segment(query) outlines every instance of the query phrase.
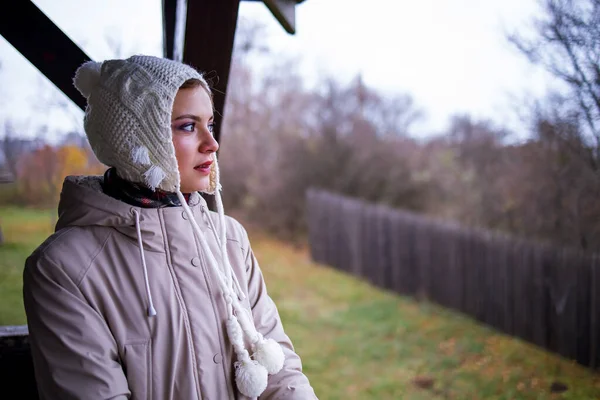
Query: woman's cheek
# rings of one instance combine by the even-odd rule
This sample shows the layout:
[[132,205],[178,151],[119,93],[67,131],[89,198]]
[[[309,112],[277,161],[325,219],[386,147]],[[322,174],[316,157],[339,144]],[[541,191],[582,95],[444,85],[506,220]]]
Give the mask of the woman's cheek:
[[186,154],[188,150],[192,144],[188,137],[182,135],[178,135],[173,138],[173,141],[175,149],[176,157],[179,158],[185,158]]

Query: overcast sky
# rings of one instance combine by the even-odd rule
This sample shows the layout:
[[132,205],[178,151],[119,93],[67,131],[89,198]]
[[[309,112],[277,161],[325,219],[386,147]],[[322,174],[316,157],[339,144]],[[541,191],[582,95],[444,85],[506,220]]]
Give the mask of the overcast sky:
[[[307,0],[296,8],[297,35],[287,35],[261,2],[241,2],[240,17],[265,23],[267,34],[262,40],[276,52],[287,54],[299,60],[299,68],[310,83],[327,73],[347,82],[360,73],[367,84],[385,93],[410,93],[428,117],[414,130],[417,135],[438,132],[446,127],[450,116],[457,113],[468,113],[478,118],[491,118],[516,130],[521,129],[515,112],[524,98],[542,95],[552,83],[547,74],[530,64],[507,43],[504,32],[517,28],[529,30],[531,18],[537,11],[536,0],[430,0],[408,1],[386,0]],[[86,0],[34,0],[36,4],[81,47],[94,59],[101,60],[117,56],[109,39],[120,43],[120,57],[138,53],[162,55],[161,0],[106,0],[101,2]],[[19,124],[23,134],[34,134],[36,126],[47,124],[53,129],[73,129],[83,115],[73,104],[69,105],[70,113],[47,113],[39,106],[57,90],[0,36],[0,121],[8,116]]]

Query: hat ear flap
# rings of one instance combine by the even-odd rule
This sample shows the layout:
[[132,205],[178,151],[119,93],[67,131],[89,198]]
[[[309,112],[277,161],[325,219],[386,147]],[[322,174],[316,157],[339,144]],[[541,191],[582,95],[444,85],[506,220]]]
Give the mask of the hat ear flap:
[[202,193],[213,195],[216,193],[219,182],[218,166],[216,160],[216,156],[215,159],[213,163],[212,163],[210,167],[209,180],[209,185],[206,189],[199,191]]

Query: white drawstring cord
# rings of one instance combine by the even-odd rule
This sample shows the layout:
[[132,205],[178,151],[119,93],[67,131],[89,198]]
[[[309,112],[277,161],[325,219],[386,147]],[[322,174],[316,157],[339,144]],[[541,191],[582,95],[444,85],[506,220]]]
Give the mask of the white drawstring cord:
[[[234,364],[235,368],[236,384],[241,393],[249,397],[258,397],[267,388],[268,374],[276,374],[283,368],[285,356],[279,343],[272,339],[265,340],[257,330],[248,311],[241,305],[237,294],[243,296],[243,292],[229,262],[226,246],[226,231],[224,214],[220,196],[217,196],[221,232],[220,238],[210,216],[206,215],[222,255],[222,269],[217,261],[208,244],[206,237],[201,231],[181,191],[177,190],[176,194],[192,226],[193,230],[210,265],[217,275],[218,280],[227,309],[227,332],[236,354],[237,360]],[[245,346],[243,338],[245,332],[252,342],[252,349],[254,353],[251,357]],[[217,191],[219,190],[217,180]]]
[[[216,186],[215,191],[215,197],[220,229],[218,233],[212,220],[209,215],[206,215],[209,225],[210,225],[216,240],[221,250],[223,264],[228,280],[228,287],[231,288],[233,280],[234,286],[234,291],[237,291],[239,300],[245,299],[245,295],[240,285],[236,275],[231,267],[226,247],[226,230],[224,210],[222,200],[220,193],[220,172],[215,154],[213,157],[214,161]],[[240,302],[236,301],[231,304],[237,313],[236,315],[242,329],[250,339],[253,347],[254,347],[264,338],[257,330],[252,321],[252,317],[246,314],[247,310],[242,306]],[[204,204],[202,209],[204,213]]]
[[[240,302],[236,299],[230,303],[230,299],[226,299],[226,302],[237,312],[236,317],[242,329],[246,334],[254,347],[263,337],[256,329],[254,325],[251,321],[251,316],[248,315],[248,310],[242,306]],[[237,284],[237,289],[242,298],[238,300],[243,300],[245,296],[240,286],[236,276],[233,272],[226,254],[226,247],[221,246],[222,240],[217,235],[215,226],[211,218],[207,215],[208,222],[221,249],[224,254],[224,266],[229,273],[227,277],[227,287],[229,294],[227,295],[231,296],[232,283]],[[203,207],[202,210],[205,212]]]
[[[236,312],[236,318],[239,326],[246,334],[251,342],[251,348],[253,352],[252,358],[266,369],[269,374],[276,374],[282,369],[285,361],[285,355],[279,343],[272,339],[265,339],[261,333],[256,329],[251,311],[242,306],[239,300],[235,298],[232,304]],[[214,158],[214,163],[216,182],[215,192],[217,211],[219,219],[221,241],[220,245],[224,266],[229,270],[233,277],[240,301],[246,297],[240,286],[236,276],[230,263],[226,247],[226,231],[225,218],[221,196],[220,175],[220,171],[215,153]],[[215,231],[215,236],[219,243],[218,236]],[[212,222],[210,216],[208,221]],[[258,391],[259,395],[262,390]]]
[[[226,239],[220,238],[217,233],[216,228],[212,220],[209,215],[206,215],[208,222],[220,248],[222,255],[224,267],[227,273],[228,286],[235,285],[234,290],[235,290],[239,300],[244,300],[246,296],[241,287],[238,279],[236,275],[231,267],[228,256],[226,246]],[[224,218],[220,225],[224,227]],[[202,206],[202,211],[206,212],[203,204]]]
[[153,305],[153,303],[150,288],[148,275],[143,246],[140,224],[140,220],[139,211],[133,208],[132,210],[135,216],[136,224],[136,228],[139,248],[143,269],[145,281],[146,290],[149,303],[148,311],[148,316],[152,317],[158,315]]
[[224,296],[230,295],[230,290],[228,290],[226,277],[219,267],[210,248],[206,242],[206,240],[199,227],[182,193],[178,190],[176,193],[181,204],[186,214],[194,232],[198,239],[202,248],[208,259],[209,263],[216,273]]
[[199,227],[181,191],[176,191],[177,195],[184,210],[192,226],[194,233],[198,239],[204,253],[208,259],[208,263],[217,275],[218,280],[224,301],[225,301],[228,314],[228,334],[236,351],[240,360],[250,360],[249,355],[244,346],[242,334],[245,330],[240,326],[239,322],[234,314],[234,310],[240,307],[236,296],[232,291],[231,286],[227,284],[229,280],[218,264],[207,242],[205,237],[201,232]]
[[[232,276],[235,286],[234,290],[237,291],[238,297],[241,302],[246,298],[246,296],[240,285],[237,275],[234,273],[230,263],[226,246],[227,242],[226,237],[226,230],[224,209],[221,195],[220,170],[216,152],[213,156],[215,173],[215,197],[218,217],[219,219],[220,231],[219,231],[221,238],[220,245],[222,256],[224,263],[224,268],[226,268]],[[212,226],[215,237],[219,243],[218,237],[210,216],[207,215],[209,222]]]
[[[201,210],[210,227],[213,232],[213,236],[214,236],[221,253],[223,251],[222,244],[221,240],[217,234],[216,228],[212,220],[205,210],[204,205],[201,205]],[[231,288],[232,280],[232,276],[231,272],[226,265],[221,265],[221,271],[223,272],[227,286]]]

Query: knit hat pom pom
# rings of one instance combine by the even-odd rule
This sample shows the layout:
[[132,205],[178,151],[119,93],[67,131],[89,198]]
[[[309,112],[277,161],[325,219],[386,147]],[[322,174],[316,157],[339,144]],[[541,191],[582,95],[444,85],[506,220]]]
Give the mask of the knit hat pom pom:
[[236,384],[239,391],[244,395],[252,398],[260,396],[267,386],[268,378],[268,373],[266,369],[255,361],[249,359],[242,361],[236,363],[236,369],[235,373],[236,377]]
[[92,92],[99,83],[102,63],[92,61],[88,61],[79,67],[76,72],[73,81],[74,85],[78,90],[85,98],[89,98]]
[[256,346],[256,350],[253,355],[253,358],[266,368],[270,375],[277,374],[283,367],[285,356],[279,343],[272,339],[264,340]]

